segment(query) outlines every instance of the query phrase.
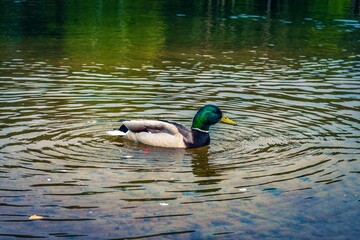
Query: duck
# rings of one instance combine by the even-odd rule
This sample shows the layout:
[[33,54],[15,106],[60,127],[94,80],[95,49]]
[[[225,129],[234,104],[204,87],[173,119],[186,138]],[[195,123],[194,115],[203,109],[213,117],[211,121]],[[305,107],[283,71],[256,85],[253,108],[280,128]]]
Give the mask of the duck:
[[182,124],[166,120],[128,120],[122,121],[119,129],[112,131],[108,131],[108,135],[120,136],[126,139],[136,142],[157,147],[174,148],[181,148],[185,149],[190,148],[198,148],[208,146],[210,143],[210,137],[209,130],[211,126],[219,122],[233,125],[237,125],[237,123],[224,115],[217,105],[207,104],[200,108],[195,115],[193,119],[191,129],[189,129]]

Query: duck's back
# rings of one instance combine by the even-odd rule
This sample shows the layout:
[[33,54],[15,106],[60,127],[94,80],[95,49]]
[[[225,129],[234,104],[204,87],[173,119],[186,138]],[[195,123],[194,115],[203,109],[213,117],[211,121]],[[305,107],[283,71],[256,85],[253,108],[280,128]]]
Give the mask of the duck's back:
[[187,136],[189,131],[183,125],[170,123],[172,122],[153,120],[136,120],[134,121],[124,121],[123,124],[129,131],[124,136],[124,138],[134,141],[140,142],[144,144],[155,146],[163,147],[176,148],[185,148],[187,147],[184,140]]

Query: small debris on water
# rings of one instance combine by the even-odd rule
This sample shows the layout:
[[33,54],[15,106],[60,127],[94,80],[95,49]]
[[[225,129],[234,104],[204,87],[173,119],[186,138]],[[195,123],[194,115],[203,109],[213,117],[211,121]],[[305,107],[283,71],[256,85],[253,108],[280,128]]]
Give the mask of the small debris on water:
[[98,122],[95,120],[90,120],[85,123],[89,124],[96,124]]
[[30,215],[28,219],[31,220],[37,220],[42,219],[45,217],[38,215],[31,215],[31,217]]

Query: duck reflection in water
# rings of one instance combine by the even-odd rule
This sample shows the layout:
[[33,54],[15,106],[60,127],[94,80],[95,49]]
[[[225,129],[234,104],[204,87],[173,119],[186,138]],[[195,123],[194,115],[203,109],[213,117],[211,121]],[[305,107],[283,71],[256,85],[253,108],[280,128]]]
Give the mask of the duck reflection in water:
[[[190,149],[186,151],[191,154],[192,160],[192,167],[193,175],[197,177],[207,177],[220,176],[220,175],[216,169],[215,166],[209,163],[209,147],[205,147],[201,148],[195,149]],[[206,182],[209,182],[214,183],[214,180],[208,181],[202,181],[204,185],[205,184],[210,184]],[[221,180],[216,180],[219,181]]]
[[[166,171],[167,168],[170,171],[181,171],[178,166],[191,165],[193,175],[196,177],[212,177],[221,175],[214,165],[209,162],[209,154],[210,147],[208,146],[200,148],[192,149],[161,148],[146,145],[133,142],[125,139],[121,139],[117,144],[118,145],[124,147],[131,150],[128,155],[131,155],[131,159],[136,159],[139,164],[146,165],[146,169],[150,168],[154,171]],[[201,184],[207,184],[206,181],[201,181]],[[210,182],[214,183],[214,180],[208,180],[209,184]],[[178,169],[173,169],[174,166]]]

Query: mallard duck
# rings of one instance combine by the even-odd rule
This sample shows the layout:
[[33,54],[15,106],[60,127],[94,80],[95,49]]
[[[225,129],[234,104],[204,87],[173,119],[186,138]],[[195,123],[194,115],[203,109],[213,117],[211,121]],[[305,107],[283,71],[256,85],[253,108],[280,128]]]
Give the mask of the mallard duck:
[[123,121],[122,124],[118,130],[107,132],[111,135],[115,135],[122,136],[127,139],[145,144],[159,147],[178,148],[197,148],[209,145],[210,141],[209,129],[211,125],[213,125],[219,122],[235,125],[237,124],[232,120],[223,115],[221,110],[217,106],[208,104],[200,108],[193,119],[192,126],[190,130],[183,125],[178,123],[165,120],[137,120]]

